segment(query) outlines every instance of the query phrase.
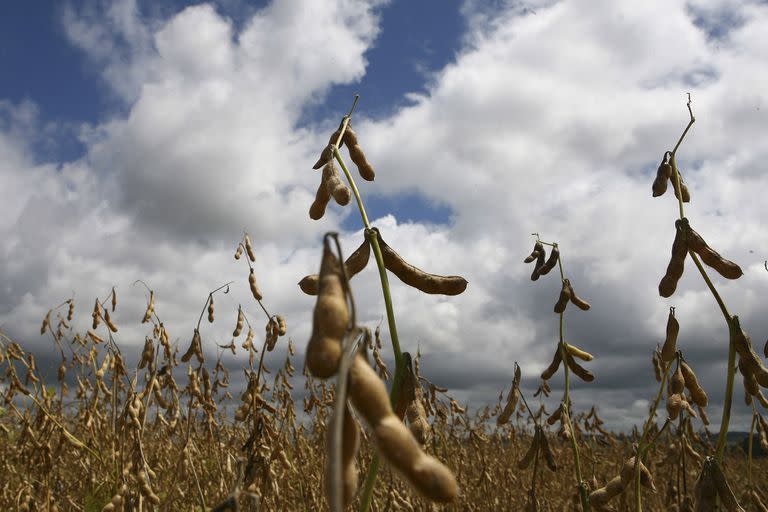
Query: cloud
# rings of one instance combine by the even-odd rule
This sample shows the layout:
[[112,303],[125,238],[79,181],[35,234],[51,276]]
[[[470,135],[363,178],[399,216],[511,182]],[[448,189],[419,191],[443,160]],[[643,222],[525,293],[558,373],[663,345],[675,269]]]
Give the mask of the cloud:
[[[373,220],[389,244],[410,262],[430,272],[465,275],[470,287],[459,297],[426,296],[390,277],[401,346],[414,353],[421,346],[424,374],[476,406],[493,401],[510,380],[514,360],[523,366],[525,390],[536,390],[538,373],[550,362],[558,334],[558,318],[551,310],[561,287],[556,272],[533,283],[521,259],[531,251],[533,231],[560,243],[565,271],[591,311],[566,311],[565,337],[596,356],[587,366],[598,376],[593,384],[575,382],[572,398],[579,409],[598,402],[611,428],[625,429],[642,418],[656,387],[650,364],[651,349],[662,340],[668,307],[676,306],[681,325],[680,345],[711,397],[710,417],[716,422],[723,396],[727,330],[705,285],[690,262],[676,294],[668,301],[658,297],[657,284],[667,265],[678,206],[670,195],[652,199],[649,187],[662,153],[673,146],[688,120],[685,93],[691,91],[697,120],[677,156],[694,199],[685,209],[693,225],[719,252],[743,265],[745,276],[731,283],[711,274],[729,307],[758,342],[768,330],[760,298],[768,279],[762,264],[768,233],[762,220],[767,213],[757,194],[765,188],[765,109],[768,74],[764,65],[768,7],[750,2],[736,6],[726,37],[711,37],[720,17],[701,17],[721,4],[652,2],[630,8],[605,0],[586,9],[582,2],[541,3],[467,2],[468,31],[456,60],[431,77],[428,90],[387,118],[366,118],[364,93],[354,124],[365,152],[378,171],[375,183],[359,183],[363,197],[373,193],[392,198],[414,192],[451,210],[450,223],[405,222],[392,214]],[[141,277],[156,290],[159,312],[184,349],[208,291],[233,278],[231,294],[221,296],[217,324],[205,326],[204,340],[228,342],[237,304],[244,304],[256,325],[262,321],[246,287],[246,267],[231,256],[243,229],[250,231],[257,247],[256,271],[270,310],[285,315],[300,352],[309,334],[313,299],[302,295],[294,283],[319,266],[319,236],[356,212],[334,208],[320,224],[306,219],[319,175],[309,169],[339,119],[307,124],[301,117],[306,105],[321,101],[333,85],[360,80],[369,64],[365,56],[378,34],[380,2],[306,2],[273,2],[239,25],[208,4],[190,7],[162,20],[145,19],[131,1],[90,11],[65,10],[64,20],[71,41],[85,51],[127,111],[81,131],[88,152],[80,161],[37,165],[20,132],[0,123],[0,162],[9,184],[2,192],[1,249],[8,265],[1,270],[0,325],[30,339],[46,309],[75,292],[85,320],[94,296],[104,296],[115,283],[122,299],[118,317],[121,341],[140,348],[144,291],[131,283]],[[382,320],[384,310],[378,275],[373,263],[352,281],[361,320],[371,327]],[[342,232],[343,247],[349,252],[362,241],[362,232]],[[747,411],[738,405],[733,425],[744,429]],[[553,403],[563,382],[553,378]]]

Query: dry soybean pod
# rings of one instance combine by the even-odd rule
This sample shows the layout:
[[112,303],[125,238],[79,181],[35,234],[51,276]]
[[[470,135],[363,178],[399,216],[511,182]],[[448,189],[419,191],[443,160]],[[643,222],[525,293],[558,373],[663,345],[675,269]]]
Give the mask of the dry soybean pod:
[[545,263],[546,253],[542,247],[542,250],[537,254],[536,261],[534,268],[531,275],[531,281],[537,281],[541,275],[540,271],[543,267]]
[[497,419],[497,424],[502,425],[508,422],[517,405],[519,398],[519,385],[521,378],[521,369],[515,362],[515,371],[512,386],[507,397],[507,401],[503,410]]
[[537,426],[533,437],[527,451],[517,465],[518,469],[523,470],[528,468],[533,460],[535,455],[537,452],[541,443],[540,436],[540,427]]
[[372,228],[376,231],[381,249],[385,267],[398,277],[401,281],[408,285],[430,294],[457,295],[461,293],[466,289],[467,282],[462,276],[443,276],[427,273],[408,263],[391,248],[382,238],[377,228]]
[[317,220],[323,217],[328,203],[331,196],[324,180],[321,181],[316,192],[315,200],[310,207],[309,212],[310,219]]
[[657,174],[652,186],[653,197],[657,197],[662,195],[666,192],[668,184],[667,182],[672,178],[672,167],[669,161],[670,152],[665,152],[662,161],[657,170]]
[[542,428],[540,436],[541,442],[541,448],[544,455],[547,466],[553,472],[557,470],[557,466],[554,455],[552,451],[545,433]]
[[567,351],[569,355],[576,357],[584,361],[593,361],[593,355],[579,348],[574,345],[566,343],[565,346]]
[[254,298],[258,301],[262,300],[263,297],[257,285],[255,273],[253,268],[251,268],[249,274],[249,283],[250,289]]
[[566,363],[573,373],[586,382],[592,382],[595,378],[593,374],[578,364],[573,358],[570,353],[566,352]]
[[544,246],[540,241],[536,241],[533,249],[530,255],[524,259],[524,263],[530,263],[537,259],[540,253],[544,251]]
[[739,265],[723,257],[708,245],[704,240],[690,225],[687,219],[684,219],[684,225],[688,247],[699,255],[704,263],[717,271],[722,276],[728,279],[737,279],[743,275],[743,272]]
[[666,328],[666,338],[660,354],[662,361],[669,363],[671,361],[675,358],[676,350],[676,343],[680,328],[679,323],[675,316],[675,308],[670,306]]
[[[370,254],[370,244],[366,238],[361,245],[346,259],[345,264],[346,275],[350,279],[364,269],[369,260]],[[305,277],[298,283],[302,291],[309,295],[317,295],[319,279],[319,274],[313,274]]]
[[661,296],[667,298],[673,294],[676,288],[677,283],[682,276],[684,271],[684,264],[688,249],[681,221],[678,219],[675,223],[676,232],[672,247],[670,261],[665,274],[660,281],[658,289]]
[[338,171],[335,166],[334,161],[330,160],[323,168],[322,175],[322,181],[325,185],[329,193],[339,205],[343,206],[348,204],[351,198],[351,192],[341,179]]
[[349,151],[350,157],[357,167],[361,177],[367,181],[374,181],[375,177],[375,172],[373,168],[367,160],[363,151],[358,142],[357,136],[349,124],[348,125],[343,137],[343,141],[347,146]]
[[557,302],[554,307],[554,312],[559,314],[564,312],[568,303],[570,299],[570,287],[569,287],[566,279],[562,279],[562,284],[561,291]]
[[[341,134],[341,130],[343,125],[343,121],[338,129],[330,136],[329,141],[325,148],[322,150],[321,155],[318,160],[313,166],[315,170],[319,169],[333,159],[333,152],[332,148],[338,139]],[[344,144],[344,140],[342,139],[340,146]]]
[[[355,459],[360,445],[360,435],[359,428],[348,407],[345,403],[343,416],[341,461],[342,487],[343,503],[345,508],[349,505],[354,497],[357,490],[358,478],[359,473]],[[328,428],[326,435],[326,449],[327,453],[331,453],[332,436],[332,429]],[[326,491],[326,495],[329,499],[332,494],[329,487],[333,480],[330,474],[326,473],[325,477]],[[330,471],[331,465],[326,463],[326,472]]]
[[245,318],[241,306],[238,306],[238,314],[235,328],[233,332],[233,337],[238,337],[243,329]]
[[441,463],[423,452],[419,444],[407,428],[393,412],[385,386],[360,353],[353,360],[349,376],[349,390],[351,402],[373,430],[379,452],[400,473],[424,496],[434,501],[446,503],[454,500],[458,492],[456,480],[451,471]]
[[539,277],[547,274],[557,265],[559,258],[559,249],[557,245],[553,245],[553,246],[549,257],[539,271]]
[[561,352],[558,346],[557,348],[552,361],[548,367],[542,372],[541,377],[543,380],[547,380],[551,378],[558,369],[562,360]]
[[321,378],[327,378],[335,374],[338,368],[342,352],[342,340],[347,328],[349,320],[349,312],[341,277],[341,270],[338,260],[331,250],[327,238],[324,241],[324,247],[320,273],[319,291],[313,315],[313,331],[307,348],[306,359],[307,368],[315,376]]
[[680,183],[680,189],[678,190],[677,182],[674,177],[674,175],[670,176],[670,180],[672,184],[674,192],[676,198],[680,198],[680,191],[682,191],[682,202],[686,203],[690,202],[690,193],[688,188],[683,179],[682,175],[678,168],[678,172]]
[[581,310],[586,311],[590,309],[590,304],[579,297],[578,297],[573,288],[571,283],[567,278],[565,280],[569,289],[569,300]]
[[685,361],[681,361],[680,367],[685,381],[685,385],[689,392],[694,403],[700,407],[706,407],[708,404],[708,397],[705,391],[701,387],[693,370]]

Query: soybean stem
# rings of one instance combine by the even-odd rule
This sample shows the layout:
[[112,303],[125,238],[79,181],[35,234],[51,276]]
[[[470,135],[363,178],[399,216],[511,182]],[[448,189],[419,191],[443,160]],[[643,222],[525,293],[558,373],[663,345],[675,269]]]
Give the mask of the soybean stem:
[[[355,197],[365,229],[365,235],[373,249],[379,273],[395,360],[395,372],[389,400],[394,407],[399,391],[400,383],[403,373],[403,363],[388,280],[386,269],[377,234],[371,227],[361,196],[354,180],[343,160],[339,151],[339,145],[349,123],[350,118],[359,96],[356,96],[349,114],[343,119],[341,132],[333,148],[333,154],[345,175]],[[360,512],[366,512],[370,506],[379,465],[378,453],[374,453],[361,498]]]

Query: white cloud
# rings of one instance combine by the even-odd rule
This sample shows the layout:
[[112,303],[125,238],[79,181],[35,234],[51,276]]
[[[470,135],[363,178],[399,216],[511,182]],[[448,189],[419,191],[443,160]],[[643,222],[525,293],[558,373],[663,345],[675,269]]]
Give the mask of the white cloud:
[[[722,399],[725,328],[714,303],[690,262],[674,298],[662,301],[655,290],[668,261],[677,207],[670,195],[651,199],[650,184],[661,154],[672,146],[687,121],[684,92],[692,92],[697,121],[678,155],[694,198],[686,210],[693,226],[720,252],[741,264],[747,274],[732,284],[715,277],[718,288],[757,342],[768,329],[759,302],[768,277],[761,265],[768,238],[759,191],[765,189],[766,85],[764,26],[768,7],[756,4],[735,5],[740,23],[729,26],[728,37],[715,40],[694,23],[697,11],[715,5],[653,2],[633,6],[607,1],[530,4],[533,10],[502,4],[466,3],[465,13],[474,13],[462,53],[434,78],[428,92],[387,119],[365,119],[365,90],[354,126],[378,177],[360,190],[394,195],[414,191],[453,209],[451,226],[401,222],[390,216],[375,221],[388,243],[410,261],[430,272],[465,275],[470,284],[465,294],[448,298],[423,295],[390,277],[402,346],[414,353],[418,342],[426,354],[424,367],[474,401],[492,400],[508,382],[513,360],[522,363],[528,387],[536,388],[535,375],[549,362],[557,335],[557,318],[551,311],[559,290],[556,276],[531,283],[522,259],[530,250],[533,230],[561,243],[564,266],[579,294],[594,304],[589,313],[566,312],[566,337],[594,353],[595,383],[578,385],[573,395],[577,407],[599,399],[613,428],[627,427],[627,418],[640,419],[654,388],[649,352],[663,334],[668,305],[676,305],[682,326],[681,344],[715,403]],[[206,330],[206,339],[226,339],[237,303],[250,304],[242,262],[231,260],[232,247],[244,228],[254,234],[259,280],[271,309],[285,315],[300,350],[309,334],[312,299],[301,295],[295,283],[319,264],[319,235],[355,212],[332,210],[320,224],[306,218],[319,175],[309,169],[337,120],[297,130],[303,106],[321,100],[331,85],[359,80],[368,65],[365,54],[379,32],[378,2],[275,2],[257,12],[240,30],[208,4],[190,7],[163,21],[142,19],[132,2],[119,2],[94,14],[69,9],[63,18],[71,41],[87,52],[129,112],[82,131],[89,152],[83,160],[63,165],[36,165],[17,132],[1,124],[0,157],[4,178],[0,247],[5,257],[0,324],[26,334],[50,305],[69,296],[73,288],[86,306],[116,283],[125,303],[118,320],[126,324],[125,343],[140,344],[141,332],[127,329],[142,313],[143,291],[130,285],[137,277],[147,280],[158,293],[158,307],[184,345],[208,291],[231,278],[239,282],[220,304],[222,322]],[[383,317],[383,302],[373,261],[353,282],[362,320],[372,326]],[[343,233],[345,251],[359,245],[362,234]]]

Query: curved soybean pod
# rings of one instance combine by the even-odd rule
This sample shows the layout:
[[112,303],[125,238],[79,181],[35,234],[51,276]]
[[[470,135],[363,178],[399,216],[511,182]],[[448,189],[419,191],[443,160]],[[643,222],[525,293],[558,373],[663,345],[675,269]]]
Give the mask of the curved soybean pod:
[[[345,260],[345,268],[347,276],[350,279],[364,269],[368,262],[370,257],[370,245],[367,239]],[[305,277],[298,283],[302,291],[309,295],[317,295],[319,282],[319,274],[313,274]]]
[[408,263],[389,246],[382,238],[377,228],[373,228],[378,237],[385,266],[389,270],[394,274],[403,282],[408,285],[430,294],[457,295],[465,291],[467,284],[467,280],[460,276],[444,276],[428,273]]

